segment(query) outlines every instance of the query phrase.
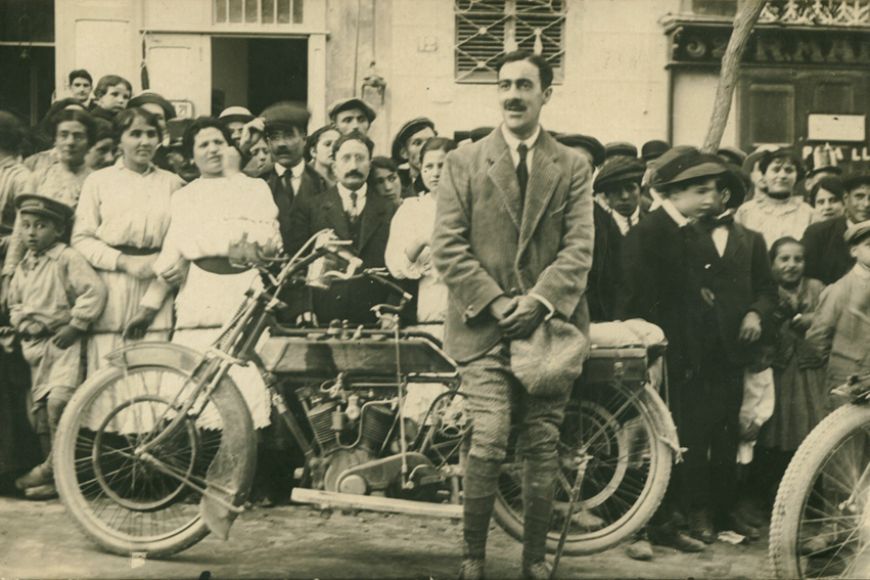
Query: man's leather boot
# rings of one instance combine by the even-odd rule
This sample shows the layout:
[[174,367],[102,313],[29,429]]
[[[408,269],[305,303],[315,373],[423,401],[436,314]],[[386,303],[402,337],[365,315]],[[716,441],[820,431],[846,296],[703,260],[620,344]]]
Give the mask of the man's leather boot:
[[547,535],[549,530],[553,508],[554,482],[559,465],[558,458],[544,460],[525,460],[523,468],[523,486],[522,490],[524,509],[524,528],[522,570],[524,578],[549,580],[551,569],[550,564],[545,560]]
[[459,574],[460,580],[476,580],[484,578],[485,553],[488,530],[492,514],[500,469],[500,462],[480,459],[469,455],[463,482],[464,500],[463,511],[464,528],[463,561]]

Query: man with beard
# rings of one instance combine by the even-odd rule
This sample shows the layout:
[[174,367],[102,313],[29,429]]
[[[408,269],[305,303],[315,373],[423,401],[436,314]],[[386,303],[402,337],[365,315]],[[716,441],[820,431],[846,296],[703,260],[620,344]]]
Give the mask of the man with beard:
[[423,146],[428,139],[437,135],[433,122],[424,116],[409,121],[402,126],[394,139],[391,152],[393,160],[399,165],[399,175],[402,181],[402,197],[414,197],[424,188],[418,182],[420,171],[420,154]]
[[448,154],[437,194],[437,216],[432,242],[432,259],[450,293],[444,347],[458,363],[468,410],[474,425],[464,477],[464,539],[461,578],[483,578],[487,536],[502,464],[506,456],[513,417],[517,418],[517,456],[522,458],[522,490],[524,526],[522,569],[523,577],[548,579],[551,569],[545,559],[547,535],[553,510],[554,482],[561,466],[556,446],[574,378],[568,374],[548,380],[549,394],[530,392],[514,370],[514,348],[522,350],[539,327],[559,328],[574,335],[572,341],[581,356],[588,333],[589,315],[585,295],[593,248],[593,214],[590,164],[580,153],[560,144],[540,125],[541,109],[551,99],[553,74],[550,64],[540,56],[517,50],[504,56],[498,67],[497,95],[504,123],[484,138]]
[[279,212],[279,221],[283,244],[286,250],[292,246],[291,226],[292,214],[295,202],[302,195],[308,193],[318,193],[327,187],[323,178],[312,168],[305,163],[304,156],[307,128],[310,114],[303,106],[290,102],[280,102],[272,105],[263,111],[265,139],[274,162],[273,168],[260,176],[268,183]]
[[[297,251],[311,235],[324,229],[332,229],[340,239],[352,241],[350,250],[361,259],[363,268],[385,268],[385,254],[391,222],[395,209],[393,202],[385,196],[379,195],[369,183],[373,143],[362,133],[355,131],[339,138],[333,145],[336,185],[322,191],[308,191],[299,195],[290,220],[291,243],[286,247],[291,254]],[[376,317],[370,310],[372,306],[386,302],[389,294],[382,285],[367,279],[333,283],[329,290],[312,289],[312,307],[317,320],[324,324],[334,320],[346,320],[352,324],[376,323]]]
[[843,197],[846,215],[809,225],[802,240],[805,247],[805,277],[818,279],[826,284],[833,284],[854,267],[855,261],[844,238],[844,234],[849,226],[870,219],[870,174],[856,174],[844,180],[845,193]]

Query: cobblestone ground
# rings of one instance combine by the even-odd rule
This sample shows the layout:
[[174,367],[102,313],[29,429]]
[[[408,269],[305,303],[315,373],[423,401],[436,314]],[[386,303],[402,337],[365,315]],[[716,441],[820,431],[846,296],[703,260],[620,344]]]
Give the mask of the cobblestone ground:
[[[237,520],[226,543],[210,536],[193,548],[165,561],[136,561],[100,552],[74,525],[59,502],[35,503],[0,497],[0,578],[197,578],[207,571],[213,579],[247,578],[453,578],[458,568],[461,525],[445,520],[370,513],[324,515],[312,508],[299,506],[251,510]],[[628,559],[620,548],[589,557],[565,557],[560,568],[559,578],[766,578],[764,543],[739,547],[718,542],[704,553],[688,555],[657,547],[655,560],[646,564]],[[521,545],[497,528],[491,535],[488,568],[490,578],[516,578]]]

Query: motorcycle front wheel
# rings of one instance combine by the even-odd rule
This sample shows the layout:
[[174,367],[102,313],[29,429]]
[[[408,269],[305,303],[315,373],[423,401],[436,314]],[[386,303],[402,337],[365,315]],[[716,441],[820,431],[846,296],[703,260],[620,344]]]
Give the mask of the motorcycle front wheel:
[[776,578],[870,578],[870,405],[846,405],[833,412],[815,427],[803,442],[792,459],[779,486],[772,514],[769,549],[769,562]]
[[107,551],[122,555],[141,554],[150,558],[163,558],[179,552],[201,541],[210,530],[201,512],[202,491],[211,487],[216,479],[233,481],[236,495],[228,494],[228,503],[240,503],[249,487],[256,447],[238,444],[253,430],[244,400],[235,385],[222,383],[210,396],[199,417],[186,417],[157,444],[142,452],[146,445],[164,432],[175,417],[180,401],[191,384],[187,371],[170,366],[149,364],[130,368],[109,365],[82,384],[66,408],[56,434],[54,452],[55,481],[59,494],[69,513],[86,535]]
[[[559,448],[561,467],[556,483],[554,512],[547,542],[549,552],[555,552],[568,512],[571,493],[577,473],[577,456],[585,456],[586,464],[580,497],[572,517],[563,552],[569,555],[593,554],[614,546],[641,528],[653,514],[663,498],[670,476],[673,454],[665,440],[666,426],[661,423],[661,401],[651,388],[615,382],[610,384],[587,385],[569,402],[562,428]],[[512,536],[521,541],[523,535],[522,462],[515,455],[515,435],[512,435],[508,456],[502,468],[494,513],[497,522]]]

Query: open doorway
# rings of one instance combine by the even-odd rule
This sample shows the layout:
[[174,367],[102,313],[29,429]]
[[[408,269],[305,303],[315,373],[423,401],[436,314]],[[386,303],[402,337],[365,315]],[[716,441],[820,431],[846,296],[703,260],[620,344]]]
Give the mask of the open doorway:
[[271,104],[284,99],[306,103],[308,91],[308,54],[307,39],[242,38],[234,37],[213,37],[212,42],[212,112],[216,115],[227,106],[239,105],[248,107],[255,115]]

